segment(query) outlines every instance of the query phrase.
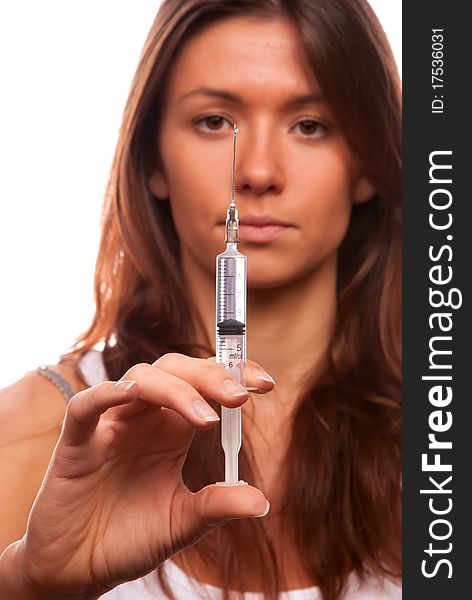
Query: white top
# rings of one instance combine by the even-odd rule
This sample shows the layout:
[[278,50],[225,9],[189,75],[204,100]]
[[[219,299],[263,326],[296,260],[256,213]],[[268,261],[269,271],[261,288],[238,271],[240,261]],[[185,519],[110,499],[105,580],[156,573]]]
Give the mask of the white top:
[[[200,582],[190,577],[170,559],[164,563],[164,568],[170,587],[178,600],[222,600],[222,590],[212,585]],[[157,573],[154,571],[149,574],[134,581],[127,582],[118,586],[100,597],[107,600],[168,600],[168,596],[164,592],[159,583]],[[369,578],[363,586],[356,578],[352,576],[346,593],[342,600],[400,600],[402,596],[402,589],[388,580]],[[100,351],[94,350],[85,354],[79,365],[83,378],[88,385],[95,385],[107,379],[106,373]],[[279,596],[279,600],[322,600],[318,587],[311,587],[282,592]],[[263,600],[262,593],[247,592],[243,595],[245,600]],[[230,594],[231,599],[239,600],[240,595],[235,592]]]
[[[178,600],[221,600],[222,592],[218,587],[202,583],[190,577],[171,560],[167,560],[164,567],[171,589]],[[118,586],[100,598],[106,600],[168,600],[167,596],[160,587],[156,571],[135,581],[128,582]],[[349,588],[342,600],[400,600],[402,596],[401,587],[395,585],[387,580],[370,580],[364,586],[360,586],[352,577]],[[283,592],[279,595],[279,600],[321,600],[320,591],[315,587],[311,587]],[[243,595],[245,600],[263,600],[263,594],[247,592]],[[230,593],[231,600],[239,600],[239,593]]]

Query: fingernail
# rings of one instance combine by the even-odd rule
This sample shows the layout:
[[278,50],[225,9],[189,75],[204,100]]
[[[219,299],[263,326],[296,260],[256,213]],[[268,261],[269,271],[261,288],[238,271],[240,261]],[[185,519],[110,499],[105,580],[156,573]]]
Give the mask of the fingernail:
[[266,500],[266,505],[265,510],[260,514],[255,516],[259,518],[267,515],[270,509],[270,505],[269,501]]
[[215,485],[220,486],[228,487],[241,486],[246,486],[249,484],[248,483],[242,480],[237,481],[239,482],[230,482],[224,481],[220,482],[216,482]]
[[247,396],[248,394],[247,390],[237,382],[231,379],[223,380],[223,386],[226,393],[234,397],[240,397]]
[[195,413],[199,418],[204,420],[208,422],[215,422],[221,420],[217,414],[208,404],[200,400],[198,400],[193,403],[193,408]]
[[132,389],[136,384],[136,381],[123,380],[118,382],[117,382],[114,387],[114,391],[123,393],[128,391]]
[[275,384],[274,380],[267,372],[260,368],[256,368],[253,373],[255,377],[256,377],[261,380],[270,383]]

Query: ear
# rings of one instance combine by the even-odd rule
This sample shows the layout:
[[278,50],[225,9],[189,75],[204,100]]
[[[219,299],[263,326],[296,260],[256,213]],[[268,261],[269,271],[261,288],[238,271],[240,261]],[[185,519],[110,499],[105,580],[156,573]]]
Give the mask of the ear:
[[357,181],[356,186],[354,192],[354,204],[361,204],[366,202],[372,199],[376,195],[376,190],[369,180],[364,176],[360,176]]
[[166,176],[163,171],[159,170],[155,170],[151,175],[148,180],[148,185],[149,189],[154,196],[159,199],[167,199],[169,196],[169,189]]

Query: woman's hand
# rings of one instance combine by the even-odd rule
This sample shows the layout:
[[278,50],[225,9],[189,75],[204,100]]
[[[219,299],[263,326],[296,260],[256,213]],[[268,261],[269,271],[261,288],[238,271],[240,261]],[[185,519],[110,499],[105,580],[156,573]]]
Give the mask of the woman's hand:
[[[151,365],[143,364],[132,367],[119,382],[105,382],[75,395],[70,401],[61,433],[44,480],[29,517],[27,532],[16,549],[19,566],[33,588],[43,590],[51,596],[70,593],[93,598],[122,582],[143,576],[176,552],[194,543],[216,526],[230,519],[264,515],[269,506],[262,492],[248,485],[230,487],[210,485],[196,493],[191,493],[181,480],[182,466],[196,428],[206,429],[214,426],[219,418],[205,399],[212,399],[227,407],[240,406],[249,396],[214,359],[196,359],[177,354],[167,354]],[[247,385],[267,393],[274,385],[256,364],[249,362],[246,373]]]

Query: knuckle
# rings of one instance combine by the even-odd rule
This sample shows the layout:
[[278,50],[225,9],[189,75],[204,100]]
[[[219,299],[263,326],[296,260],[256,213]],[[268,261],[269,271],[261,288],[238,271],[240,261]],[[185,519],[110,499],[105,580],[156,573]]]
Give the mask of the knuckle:
[[66,416],[68,415],[75,420],[80,416],[81,412],[81,408],[83,404],[84,399],[91,395],[91,388],[80,391],[72,397],[68,403],[66,411]]
[[74,394],[70,399],[67,405],[67,408],[75,407],[81,400],[81,398],[85,395],[90,395],[93,389],[92,387],[91,387],[84,390],[82,390]]
[[144,377],[148,374],[151,367],[148,363],[139,363],[134,365],[127,371],[123,377],[123,379],[130,379],[135,380]]
[[208,363],[202,365],[200,375],[204,380],[208,377],[218,377],[223,374],[222,371],[221,366],[223,365],[219,365]]
[[213,356],[213,358],[205,360],[202,366],[202,373],[205,375],[210,375],[220,377],[227,374],[225,367],[222,363],[216,363],[216,360]]
[[73,396],[68,403],[66,412],[75,418],[79,418],[83,410],[84,405],[92,403],[97,396],[107,391],[114,382],[104,381],[80,391]]
[[67,409],[74,410],[89,398],[93,398],[96,394],[109,385],[109,381],[105,381],[95,385],[82,390],[73,395],[69,401],[67,405]]
[[178,360],[181,360],[184,356],[183,354],[174,352],[170,352],[163,355],[156,360],[153,364],[153,366],[157,366],[162,367],[170,364]]

